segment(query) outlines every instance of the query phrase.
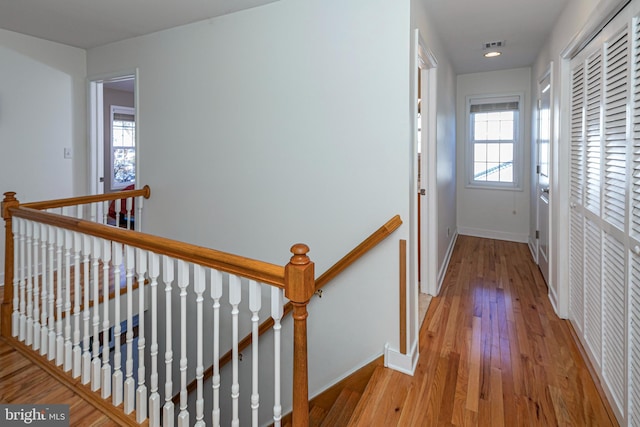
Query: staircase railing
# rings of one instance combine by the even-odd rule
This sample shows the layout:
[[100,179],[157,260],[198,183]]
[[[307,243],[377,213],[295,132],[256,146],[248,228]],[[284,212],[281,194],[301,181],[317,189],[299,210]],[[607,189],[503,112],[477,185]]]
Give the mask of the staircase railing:
[[[314,290],[314,294],[322,295],[318,292],[333,279],[389,236],[402,225],[402,221],[399,215],[396,215],[375,231],[348,253],[344,256],[315,280]],[[274,327],[274,318],[269,318],[262,323],[259,327],[258,337],[269,331]],[[238,343],[238,351],[241,352],[248,348],[252,343],[254,338],[253,334],[248,334]],[[231,350],[219,358],[219,369],[228,364],[232,359]],[[282,316],[284,318],[293,311],[293,306],[290,301],[284,305]],[[205,370],[203,379],[206,380],[212,377],[214,373],[214,368],[212,364]],[[188,394],[196,389],[197,381],[193,380],[187,387]],[[179,398],[179,394],[175,394],[173,398],[174,404]]]
[[[1,210],[6,223],[5,290],[2,308],[2,336],[40,353],[42,360],[59,367],[53,370],[63,376],[70,376],[99,394],[102,406],[109,400],[140,423],[148,419],[151,426],[190,425],[190,414],[187,403],[187,370],[195,370],[196,376],[195,426],[204,425],[203,369],[206,358],[215,362],[209,413],[214,425],[227,419],[234,425],[239,425],[239,402],[238,339],[243,322],[240,312],[247,300],[253,342],[258,342],[260,316],[270,306],[276,334],[273,421],[279,426],[281,415],[279,367],[280,363],[279,335],[285,297],[290,301],[293,313],[293,425],[308,426],[307,338],[306,333],[307,305],[314,292],[314,265],[307,255],[309,248],[302,244],[293,245],[289,263],[283,266],[272,264],[135,231],[107,225],[109,202],[124,197],[137,197],[135,208],[142,209],[142,197],[150,197],[147,188],[135,192],[25,204],[20,204],[13,193],[6,193]],[[231,331],[233,372],[226,401],[222,396],[221,375],[216,366],[224,327],[230,324]],[[258,385],[259,355],[255,344],[251,357],[252,388],[250,394],[251,425],[257,425],[260,400]],[[133,203],[125,202],[124,227],[139,229],[141,214],[133,214]],[[173,379],[179,377],[180,406],[175,410],[171,399],[174,391]],[[164,284],[164,306],[159,300],[157,287]],[[159,369],[161,349],[164,353],[165,370]],[[270,304],[263,304],[262,290],[271,297]],[[173,361],[174,350],[180,354],[179,363]],[[110,286],[115,288],[113,300],[109,300]],[[58,214],[39,209],[61,209]],[[137,293],[132,289],[135,281],[139,286]],[[121,212],[120,205],[111,211]],[[133,331],[137,323],[138,337]],[[114,223],[123,226],[119,218]]]

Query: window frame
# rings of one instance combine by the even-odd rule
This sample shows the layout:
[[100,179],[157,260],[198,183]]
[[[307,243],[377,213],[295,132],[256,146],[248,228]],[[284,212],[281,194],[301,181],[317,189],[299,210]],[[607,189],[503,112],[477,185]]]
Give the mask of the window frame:
[[[521,123],[523,116],[523,107],[525,102],[523,93],[507,93],[503,94],[488,94],[468,96],[466,98],[465,120],[467,129],[465,137],[465,156],[466,160],[465,171],[466,176],[465,185],[466,188],[501,190],[522,191],[522,178],[524,174],[523,170],[524,166],[522,158],[524,150],[523,145],[524,138],[523,131],[524,127]],[[477,181],[474,177],[474,150],[476,142],[473,138],[474,134],[474,121],[472,120],[471,105],[501,103],[503,102],[517,102],[519,107],[515,110],[514,119],[513,160],[513,182],[486,181]],[[511,140],[486,140],[481,143],[503,143],[508,142]]]
[[[116,181],[114,171],[114,149],[121,146],[114,146],[114,134],[113,130],[114,122],[114,116],[117,114],[124,114],[133,116],[134,130],[134,144],[133,149],[135,150],[136,158],[135,168],[137,169],[137,134],[136,111],[134,107],[121,106],[117,105],[110,105],[110,120],[109,124],[110,128],[109,155],[110,160],[109,163],[109,172],[110,186],[112,190],[121,190],[136,182],[135,177],[133,181],[122,183]],[[137,175],[137,170],[136,171],[136,177]]]

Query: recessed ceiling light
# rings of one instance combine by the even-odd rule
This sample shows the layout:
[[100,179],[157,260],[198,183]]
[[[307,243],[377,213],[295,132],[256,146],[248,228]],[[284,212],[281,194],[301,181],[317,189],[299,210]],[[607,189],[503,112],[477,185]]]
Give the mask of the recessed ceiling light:
[[484,54],[485,57],[489,58],[496,57],[501,55],[501,52],[497,51],[492,51]]

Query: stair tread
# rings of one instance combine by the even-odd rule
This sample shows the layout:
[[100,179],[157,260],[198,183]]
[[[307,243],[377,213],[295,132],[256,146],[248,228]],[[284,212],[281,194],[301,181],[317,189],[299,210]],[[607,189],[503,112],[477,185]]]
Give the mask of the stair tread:
[[336,427],[347,426],[352,414],[361,398],[361,393],[346,388],[343,389],[321,424],[321,427],[327,426],[328,427]]
[[328,411],[320,406],[315,405],[310,409],[309,420],[309,427],[317,427],[321,426],[322,422],[326,418]]
[[364,415],[365,408],[369,405],[376,405],[371,401],[381,394],[373,392],[379,387],[384,387],[389,379],[389,372],[382,366],[378,366],[374,371],[358,403],[354,409],[350,419],[351,423],[357,421]]

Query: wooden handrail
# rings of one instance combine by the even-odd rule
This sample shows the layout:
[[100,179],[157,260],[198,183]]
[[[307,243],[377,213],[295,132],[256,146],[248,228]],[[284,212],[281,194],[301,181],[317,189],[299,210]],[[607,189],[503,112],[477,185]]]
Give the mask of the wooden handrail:
[[[85,220],[43,211],[48,208],[78,205],[99,201],[114,200],[128,195],[121,193],[116,195],[92,196],[20,205],[13,192],[7,192],[3,201],[1,211],[5,221],[6,241],[13,242],[12,222],[15,217],[123,244],[217,270],[236,275],[284,289],[285,297],[289,299],[293,314],[293,338],[294,342],[293,377],[293,426],[298,427],[308,426],[309,418],[308,384],[307,307],[315,291],[314,264],[308,257],[309,248],[303,244],[296,244],[291,249],[293,255],[285,267],[178,241],[131,230],[125,230]],[[8,337],[12,336],[11,331],[4,327],[11,322],[11,304],[6,304],[3,300],[2,315],[8,322],[3,321],[2,334]],[[13,281],[13,272],[9,266],[5,279]],[[136,195],[150,195],[149,187],[145,187],[144,193],[130,192]],[[8,242],[7,248],[11,250],[13,260],[13,249]],[[10,297],[13,290],[10,284],[8,293]],[[147,416],[143,414],[138,423]]]
[[[372,234],[315,280],[315,290],[318,291],[333,279],[392,233],[403,224],[399,215],[396,215]],[[274,326],[274,319],[270,317],[259,326],[259,336],[261,336]],[[241,352],[247,348],[252,344],[252,335],[250,333],[238,343],[238,351]],[[219,367],[221,368],[231,361],[231,349],[219,359]],[[282,318],[284,319],[294,309],[290,301],[284,305]],[[213,374],[213,365],[205,370],[203,380],[210,378]],[[197,383],[195,378],[187,387],[188,394],[196,389]],[[179,399],[179,394],[173,395],[173,402],[177,403]]]
[[320,289],[369,251],[402,225],[402,221],[399,215],[396,215],[381,227],[373,233],[319,277],[316,280],[316,290]]
[[166,238],[135,231],[118,228],[89,221],[41,211],[22,207],[8,209],[11,216],[22,218],[121,243],[175,258],[244,277],[284,289],[284,267],[256,260]]
[[46,201],[26,203],[20,205],[20,207],[29,208],[39,210],[79,205],[97,202],[114,200],[142,196],[147,199],[150,199],[151,190],[149,186],[145,185],[142,189],[121,191],[117,192],[93,195]]

